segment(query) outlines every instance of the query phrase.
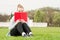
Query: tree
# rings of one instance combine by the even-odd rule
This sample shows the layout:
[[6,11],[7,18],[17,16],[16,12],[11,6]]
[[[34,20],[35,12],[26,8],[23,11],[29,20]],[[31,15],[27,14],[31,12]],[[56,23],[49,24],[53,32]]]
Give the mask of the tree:
[[6,22],[9,18],[9,16],[7,15],[0,15],[0,22]]
[[56,13],[54,13],[53,22],[53,26],[60,26],[60,13],[58,12]]
[[44,20],[44,18],[45,14],[38,10],[38,12],[37,10],[34,16],[34,21],[37,22],[43,22]]

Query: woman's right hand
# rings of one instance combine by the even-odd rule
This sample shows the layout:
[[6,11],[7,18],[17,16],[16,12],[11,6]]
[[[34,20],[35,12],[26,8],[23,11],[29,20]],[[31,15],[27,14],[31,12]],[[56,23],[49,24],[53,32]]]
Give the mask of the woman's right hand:
[[23,23],[26,23],[25,20],[21,19],[22,24]]

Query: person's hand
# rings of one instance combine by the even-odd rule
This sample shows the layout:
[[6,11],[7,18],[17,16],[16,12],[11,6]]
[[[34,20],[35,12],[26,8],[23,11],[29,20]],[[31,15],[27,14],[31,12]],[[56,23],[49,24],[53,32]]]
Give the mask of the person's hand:
[[22,22],[19,20],[15,21],[18,22]]
[[21,19],[22,24],[23,23],[26,23],[25,20]]

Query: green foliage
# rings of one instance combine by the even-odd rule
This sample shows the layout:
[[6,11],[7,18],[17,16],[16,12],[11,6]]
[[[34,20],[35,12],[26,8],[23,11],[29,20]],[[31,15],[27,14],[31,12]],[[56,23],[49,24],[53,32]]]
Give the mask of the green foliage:
[[13,16],[13,14],[11,13],[9,21]]
[[51,8],[43,8],[36,11],[35,9],[34,20],[33,18],[34,22],[47,22],[48,24],[48,26],[60,26],[60,10]]
[[60,13],[54,13],[53,21],[53,25],[56,26],[60,26]]
[[34,21],[36,22],[40,22],[40,11],[37,11],[34,16]]
[[44,18],[45,14],[46,13],[42,13],[44,12],[38,10],[38,11],[35,12],[34,19],[35,22],[43,22],[45,17]]

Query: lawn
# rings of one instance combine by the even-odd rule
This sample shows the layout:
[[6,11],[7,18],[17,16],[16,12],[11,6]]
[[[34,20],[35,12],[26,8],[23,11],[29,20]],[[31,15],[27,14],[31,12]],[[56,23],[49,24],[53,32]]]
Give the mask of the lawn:
[[44,28],[40,27],[41,28],[36,27],[35,28],[31,28],[32,32],[33,32],[34,36],[30,37],[23,37],[19,36],[17,37],[13,37],[9,36],[11,37],[7,36],[6,35],[8,31],[8,28],[0,28],[0,40],[60,40],[60,27],[48,27]]

